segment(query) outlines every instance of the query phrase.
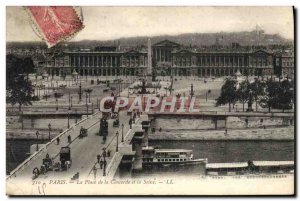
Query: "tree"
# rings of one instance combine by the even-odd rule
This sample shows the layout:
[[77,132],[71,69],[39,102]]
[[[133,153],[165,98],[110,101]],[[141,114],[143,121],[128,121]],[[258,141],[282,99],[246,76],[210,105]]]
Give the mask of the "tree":
[[234,104],[237,100],[237,88],[236,90],[237,81],[230,78],[227,78],[224,84],[221,89],[221,94],[217,99],[216,106],[222,105],[229,104],[229,112],[231,112],[231,104]]
[[[22,59],[14,56],[15,55],[8,55],[6,56],[7,64],[6,62],[7,67],[6,80],[6,100],[13,106],[18,103],[19,105],[19,112],[21,109],[22,105],[26,105],[31,104],[33,92],[32,82],[28,79],[28,75],[33,69],[33,63],[31,59],[29,58]],[[27,75],[26,79],[25,75]]]
[[283,111],[283,113],[285,109],[290,109],[292,108],[293,92],[293,83],[287,80],[283,80],[279,85],[279,89],[278,98],[277,105],[273,106],[276,108],[284,110]]
[[237,90],[238,100],[242,102],[243,108],[243,113],[244,111],[244,107],[245,103],[249,98],[249,94],[250,90],[249,86],[249,82],[250,81],[246,80],[242,82],[241,81],[239,88]]
[[269,112],[271,112],[271,107],[273,107],[275,106],[277,101],[278,101],[278,93],[280,93],[280,91],[279,82],[275,82],[271,79],[270,79],[266,81],[265,90],[264,90],[265,92],[261,98],[260,101],[260,105],[264,108],[268,107]]
[[27,76],[27,78],[29,74],[34,72],[34,64],[32,60],[32,59],[27,57],[27,58],[24,59],[22,63],[22,67],[24,71],[24,72]]
[[19,111],[21,111],[22,104],[23,105],[32,105],[31,101],[32,101],[33,90],[31,81],[27,79],[25,79],[24,75],[19,75],[21,76],[17,76],[14,80],[14,85],[9,86],[7,89],[7,100],[13,105],[15,105],[17,102],[19,105]]
[[255,79],[255,81],[251,83],[250,84],[250,90],[254,99],[256,106],[256,112],[258,109],[258,105],[259,97],[264,95],[264,92],[265,84],[258,79]]

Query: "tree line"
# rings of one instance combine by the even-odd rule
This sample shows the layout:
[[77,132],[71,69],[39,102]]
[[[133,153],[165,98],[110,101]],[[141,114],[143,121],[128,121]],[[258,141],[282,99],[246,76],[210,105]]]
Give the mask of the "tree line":
[[29,79],[29,74],[34,72],[34,64],[31,58],[20,58],[13,55],[7,55],[6,58],[6,101],[11,104],[13,109],[14,105],[18,104],[20,112],[21,110],[22,105],[30,105],[33,103],[31,103],[33,96],[34,90],[31,82]]
[[245,105],[247,102],[247,107],[246,111],[253,111],[252,106],[255,102],[255,111],[258,111],[258,104],[263,108],[268,108],[269,113],[273,109],[282,109],[283,113],[287,109],[292,109],[294,101],[294,84],[293,80],[288,80],[288,79],[276,81],[271,78],[264,81],[257,78],[251,83],[248,79],[238,83],[236,79],[231,78],[227,78],[221,89],[221,94],[216,100],[216,106],[224,105],[228,104],[230,113],[232,107],[238,102],[242,103],[244,113],[245,109]]

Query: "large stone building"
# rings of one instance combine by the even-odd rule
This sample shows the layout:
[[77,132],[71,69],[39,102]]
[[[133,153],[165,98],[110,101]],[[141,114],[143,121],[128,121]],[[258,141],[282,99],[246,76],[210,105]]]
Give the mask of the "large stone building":
[[[260,49],[253,50],[241,47],[219,48],[214,47],[200,48],[185,47],[169,40],[165,40],[160,42],[156,43],[151,46],[152,52],[152,72],[157,75],[191,76],[192,75],[201,77],[234,75],[238,70],[245,75],[269,75],[274,74],[274,60],[277,56],[268,51]],[[148,59],[147,49],[138,49],[133,47],[132,50],[122,50],[119,48],[97,48],[93,51],[65,51],[55,56],[50,60],[40,66],[51,75],[55,75],[70,74],[75,71],[81,75],[101,76],[130,75],[144,75],[147,73]],[[291,68],[286,69],[282,64],[282,71],[287,72],[291,72]],[[281,61],[285,60],[286,56],[281,56]],[[289,65],[293,62],[289,56]]]
[[276,55],[274,58],[274,70],[275,74],[285,76],[293,77],[294,75],[294,64],[295,66],[294,59],[294,55],[293,51],[288,51],[286,52],[274,54]]

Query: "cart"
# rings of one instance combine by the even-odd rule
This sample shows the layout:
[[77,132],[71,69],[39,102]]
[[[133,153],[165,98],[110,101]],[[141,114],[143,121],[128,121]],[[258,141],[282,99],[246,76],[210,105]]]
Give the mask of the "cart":
[[87,129],[82,128],[80,131],[79,138],[87,137],[88,133]]
[[113,127],[119,127],[119,119],[117,118],[113,123]]
[[66,170],[70,168],[72,163],[71,156],[71,152],[70,147],[61,147],[60,154],[60,160],[61,170]]

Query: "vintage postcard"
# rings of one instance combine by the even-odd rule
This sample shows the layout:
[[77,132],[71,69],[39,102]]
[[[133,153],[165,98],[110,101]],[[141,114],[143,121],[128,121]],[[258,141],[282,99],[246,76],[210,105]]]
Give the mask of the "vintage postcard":
[[295,168],[295,110],[294,7],[167,7],[111,7],[89,6],[7,6],[6,11],[6,192],[8,196],[95,195],[245,195],[294,195]]

